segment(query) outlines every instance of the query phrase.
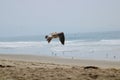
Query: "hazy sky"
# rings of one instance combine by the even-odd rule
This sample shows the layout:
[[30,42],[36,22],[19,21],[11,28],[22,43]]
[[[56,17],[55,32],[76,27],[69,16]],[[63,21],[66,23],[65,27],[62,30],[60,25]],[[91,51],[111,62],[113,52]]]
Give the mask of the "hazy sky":
[[10,36],[29,35],[38,35],[46,33],[63,31],[63,32],[67,33],[84,32],[88,32],[105,31],[120,30],[120,0],[0,0],[0,36]]

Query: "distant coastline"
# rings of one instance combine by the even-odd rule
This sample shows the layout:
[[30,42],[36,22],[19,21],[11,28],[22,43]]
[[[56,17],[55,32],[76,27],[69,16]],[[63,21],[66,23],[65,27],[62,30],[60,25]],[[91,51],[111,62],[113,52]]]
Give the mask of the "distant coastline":
[[[67,40],[95,40],[110,39],[120,39],[120,34],[119,36],[120,32],[120,31],[107,31],[105,32],[92,32],[80,33],[82,32],[74,33],[65,33],[66,39]],[[2,42],[3,41],[7,42],[8,41],[45,41],[44,36],[47,34],[42,34],[38,35],[31,35],[23,36],[25,35],[21,36],[17,35],[19,36],[11,36],[13,35],[9,36],[3,36],[5,37],[1,36],[0,37],[0,41]]]

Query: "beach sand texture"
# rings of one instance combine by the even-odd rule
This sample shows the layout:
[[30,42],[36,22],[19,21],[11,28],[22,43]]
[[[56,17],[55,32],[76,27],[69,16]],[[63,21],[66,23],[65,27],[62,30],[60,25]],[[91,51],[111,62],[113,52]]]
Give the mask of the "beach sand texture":
[[120,80],[120,68],[119,70],[120,63],[118,62],[103,61],[87,60],[79,60],[67,59],[52,57],[39,56],[27,55],[6,55],[0,54],[0,80]]

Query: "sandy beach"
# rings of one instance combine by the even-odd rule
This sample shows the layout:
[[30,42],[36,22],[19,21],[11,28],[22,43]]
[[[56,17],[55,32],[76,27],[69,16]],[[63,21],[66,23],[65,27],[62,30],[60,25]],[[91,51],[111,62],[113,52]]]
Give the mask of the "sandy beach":
[[120,63],[116,61],[106,61],[88,60],[70,59],[55,57],[31,55],[17,55],[13,54],[13,55],[4,54],[0,54],[0,80],[119,80],[120,78]]

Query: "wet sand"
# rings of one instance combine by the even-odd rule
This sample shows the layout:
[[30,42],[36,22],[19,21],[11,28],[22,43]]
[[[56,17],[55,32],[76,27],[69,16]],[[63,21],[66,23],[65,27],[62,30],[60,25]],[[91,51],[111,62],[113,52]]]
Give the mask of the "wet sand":
[[120,78],[120,62],[110,61],[106,61],[88,60],[84,60],[72,59],[68,59],[56,57],[41,56],[29,55],[16,55],[0,54],[0,80],[119,80]]

